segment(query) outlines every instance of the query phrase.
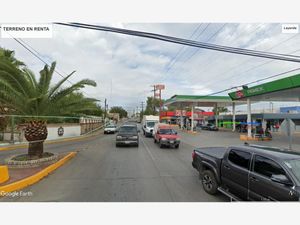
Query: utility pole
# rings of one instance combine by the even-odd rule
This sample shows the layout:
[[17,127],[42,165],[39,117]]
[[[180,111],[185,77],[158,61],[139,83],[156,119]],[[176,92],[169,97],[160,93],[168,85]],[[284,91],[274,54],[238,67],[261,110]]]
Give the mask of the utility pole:
[[[161,84],[157,84],[155,85],[154,86],[154,99],[155,101],[155,97],[158,96],[159,100],[159,117],[161,116],[162,108],[162,101],[161,96],[162,98],[161,93],[162,93],[161,91],[165,89],[165,85]],[[156,93],[157,89],[159,91],[158,94]]]
[[108,104],[107,106],[107,100],[105,97],[104,106],[104,123],[107,115]]
[[143,115],[144,112],[144,102],[142,100],[141,105],[141,111]]
[[156,112],[155,107],[156,92],[156,86],[154,85],[150,86],[154,88],[150,91],[153,91],[153,103],[152,101],[153,105],[153,114],[155,114],[155,110]]
[[144,103],[142,100],[141,105],[141,109],[140,118],[140,122],[142,119],[143,114],[144,116]]

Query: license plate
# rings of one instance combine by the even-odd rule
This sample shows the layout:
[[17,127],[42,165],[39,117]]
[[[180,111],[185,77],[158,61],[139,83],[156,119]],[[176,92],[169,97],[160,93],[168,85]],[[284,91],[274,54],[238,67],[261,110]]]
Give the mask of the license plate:
[[170,141],[170,144],[173,144],[174,142],[175,141]]
[[125,141],[125,144],[130,144],[130,141]]

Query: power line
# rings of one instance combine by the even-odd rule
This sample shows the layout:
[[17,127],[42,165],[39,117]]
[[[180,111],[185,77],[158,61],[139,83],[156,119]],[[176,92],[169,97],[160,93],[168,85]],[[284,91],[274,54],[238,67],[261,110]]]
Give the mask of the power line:
[[[13,37],[13,39],[17,42],[27,50],[33,55],[45,64],[45,65],[50,66],[50,65],[39,56],[40,55],[35,53],[24,44],[19,40],[18,39]],[[63,78],[65,78],[63,75],[56,70],[53,71],[55,72]],[[67,80],[69,83],[73,84],[71,81]]]
[[[184,55],[184,53],[183,49],[187,48],[185,47],[187,46],[182,46],[173,59],[169,64],[168,62],[167,69],[166,73],[168,73],[168,72],[172,67],[174,63],[174,61],[175,63],[177,58],[181,53],[182,50]],[[199,29],[202,25],[203,24],[199,24],[192,34],[189,38],[190,40],[194,35]]]
[[267,80],[273,78],[289,73],[294,72],[300,70],[300,67],[287,71],[277,74],[273,75],[271,75],[267,77],[250,82],[243,84],[228,88],[218,91],[212,93],[207,95],[201,96],[201,98],[203,98],[215,95],[232,90],[240,87],[245,86],[256,83]]
[[[209,22],[206,26],[195,39],[196,40],[205,32],[210,24]],[[168,73],[171,69],[172,67],[173,69],[173,67],[176,63],[179,58],[178,59],[173,61],[174,62],[170,68],[169,66],[169,68],[166,72],[166,76]],[[185,49],[185,50],[182,55],[186,54],[184,53],[187,52],[188,49]],[[184,49],[186,46],[183,46]],[[189,39],[191,39],[190,37]]]
[[[209,60],[214,57],[210,57],[207,64],[205,64],[205,69],[202,70],[198,72],[199,74],[207,70],[208,66],[209,66],[219,59],[221,57],[220,56],[216,57],[215,56],[214,60]],[[260,28],[260,24],[257,26],[255,26],[257,27],[248,33],[246,34],[248,35],[249,35],[255,32]],[[243,33],[243,36],[245,32],[246,33],[247,29],[246,31],[242,32],[242,34],[241,34],[231,41],[233,41],[238,40],[242,35]],[[192,71],[194,71],[193,69]]]
[[[11,37],[23,47],[27,50],[34,56],[46,65],[50,67],[51,67],[51,65],[45,61],[41,56],[40,58],[41,54],[40,53],[27,43],[24,40],[15,38],[16,37]],[[65,78],[65,76],[64,76],[56,69],[53,71],[63,78]],[[82,92],[88,96],[90,96],[91,98],[95,98],[91,96],[82,90]],[[68,82],[73,85],[75,84],[69,80],[65,80]]]
[[[209,41],[219,33],[226,25],[226,23],[225,23],[215,32],[214,33],[214,34],[209,37],[206,41],[207,42]],[[181,67],[182,66],[190,59],[196,54],[198,53],[200,49],[199,48],[195,51],[193,51],[195,52],[191,54],[193,55],[191,55],[181,63]],[[166,75],[163,80],[166,80],[167,79],[167,75]],[[207,25],[206,29],[208,27]]]
[[70,23],[72,24],[64,23],[55,23],[55,24],[74,27],[88,29],[118,33],[148,38],[169,42],[174,43],[202,48],[212,50],[232,53],[257,57],[267,58],[285,61],[296,62],[300,62],[299,56],[293,55],[288,55],[276,53],[272,53],[253,50],[223,46],[219,45],[209,44],[201,42],[193,41],[185,39],[151,33],[145,32],[136,31],[132,30],[116,28],[101,26],[92,25],[76,23]]
[[[219,75],[223,75],[229,72],[238,68],[248,62],[252,60],[253,59],[248,59],[250,60],[246,60],[237,66],[231,68],[225,72],[223,73],[221,73],[213,77],[217,77]],[[275,61],[276,60],[271,60],[269,61],[268,61],[258,65],[252,67],[243,72],[243,73],[247,73],[248,72],[256,69],[262,66],[270,63]],[[267,49],[268,50],[272,49],[279,46],[280,45],[290,40],[298,35],[298,34],[295,35],[279,43],[272,47]],[[237,76],[238,75],[233,75],[231,76],[219,81],[220,82],[224,81]],[[300,51],[300,49],[298,49],[298,50],[290,52],[287,54],[292,54],[297,52]],[[208,86],[215,83],[216,82],[210,82],[205,84],[208,85]]]
[[[210,36],[208,40],[205,41],[208,42],[219,33],[222,31],[220,30],[223,30],[226,25],[226,23],[225,23],[211,36]],[[198,53],[200,49],[197,49],[190,57],[183,62],[183,64],[193,57],[194,55]]]

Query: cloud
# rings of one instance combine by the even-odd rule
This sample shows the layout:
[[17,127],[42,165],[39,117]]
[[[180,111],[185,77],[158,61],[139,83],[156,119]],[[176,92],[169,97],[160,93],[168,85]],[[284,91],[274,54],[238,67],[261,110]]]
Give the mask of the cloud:
[[[141,101],[145,101],[147,96],[151,96],[151,85],[158,83],[164,83],[167,89],[163,91],[163,98],[168,98],[176,94],[191,94],[204,95],[265,77],[297,67],[296,63],[268,60],[270,59],[257,58],[183,46],[156,40],[111,33],[55,25],[53,39],[23,39],[27,43],[40,53],[47,62],[57,61],[57,70],[65,75],[77,70],[70,81],[75,82],[85,78],[94,79],[99,85],[95,88],[89,87],[84,90],[89,96],[101,99],[108,98],[110,106],[119,105],[129,108],[134,108],[139,105]],[[205,42],[210,39],[210,43],[261,50],[268,50],[281,53],[289,53],[297,50],[297,46],[300,46],[300,36],[291,34],[281,34],[281,24],[227,24],[216,34],[223,24],[202,24],[199,28],[199,24],[151,23],[144,24],[138,23],[131,24],[121,23],[103,24],[118,27],[156,33],[184,38],[190,38]],[[0,46],[16,51],[16,57],[23,61],[37,74],[42,68],[43,64],[12,39],[0,39]],[[56,74],[54,78],[54,83],[62,78]]]

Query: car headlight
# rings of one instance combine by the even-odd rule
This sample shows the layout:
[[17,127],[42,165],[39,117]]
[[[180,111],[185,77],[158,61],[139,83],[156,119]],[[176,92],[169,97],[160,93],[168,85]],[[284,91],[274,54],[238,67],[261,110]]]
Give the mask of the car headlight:
[[132,136],[133,139],[138,139],[138,136]]
[[160,140],[164,141],[167,141],[167,138],[163,138]]
[[116,136],[116,139],[122,139],[122,136]]

